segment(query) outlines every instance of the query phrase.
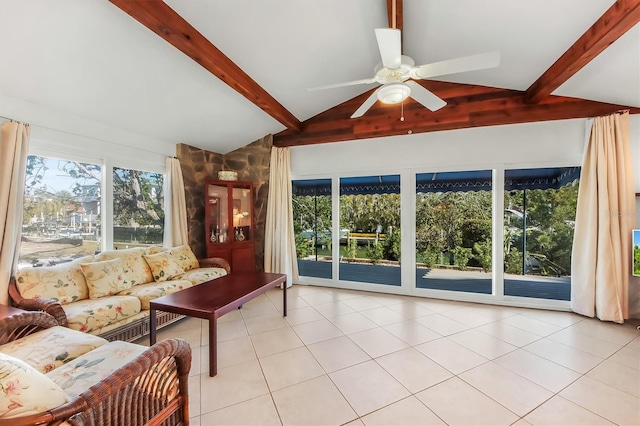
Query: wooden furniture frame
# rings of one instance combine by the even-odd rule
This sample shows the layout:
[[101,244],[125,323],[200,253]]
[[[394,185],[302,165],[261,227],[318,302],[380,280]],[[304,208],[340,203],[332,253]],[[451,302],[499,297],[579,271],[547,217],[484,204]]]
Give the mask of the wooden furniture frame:
[[217,373],[217,318],[235,309],[240,308],[243,304],[264,293],[268,290],[283,285],[283,316],[287,316],[286,279],[286,275],[281,274],[258,272],[234,272],[234,273],[175,293],[151,300],[150,305],[150,345],[154,344],[156,340],[156,311],[159,310],[209,320],[209,375],[213,378]]
[[[56,425],[63,423],[77,425],[189,425],[189,413],[188,378],[191,365],[191,349],[187,342],[181,339],[167,339],[147,349],[140,355],[65,404],[40,414],[17,418],[0,420],[0,425],[12,426],[41,424]],[[0,344],[4,344],[44,329],[59,325],[55,318],[44,312],[23,312],[0,319]]]

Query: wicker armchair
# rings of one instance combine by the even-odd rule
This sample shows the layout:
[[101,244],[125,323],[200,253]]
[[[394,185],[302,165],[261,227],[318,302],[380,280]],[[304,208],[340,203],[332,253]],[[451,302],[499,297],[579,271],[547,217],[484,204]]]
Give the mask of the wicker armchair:
[[[188,376],[191,364],[191,350],[187,342],[181,339],[169,339],[158,343],[148,349],[131,361],[65,404],[41,414],[18,418],[0,420],[0,426],[34,425],[38,424],[57,425],[62,423],[76,425],[189,425],[188,394]],[[57,321],[48,314],[41,312],[27,312],[0,319],[0,345],[46,328],[58,325]]]

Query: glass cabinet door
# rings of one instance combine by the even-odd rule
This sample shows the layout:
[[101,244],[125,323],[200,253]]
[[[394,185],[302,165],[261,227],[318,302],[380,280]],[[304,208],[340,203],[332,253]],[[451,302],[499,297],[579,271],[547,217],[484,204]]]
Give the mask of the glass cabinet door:
[[228,196],[227,187],[213,184],[209,184],[207,190],[207,201],[209,229],[208,230],[208,237],[211,243],[225,243],[228,237],[229,222],[228,213]]
[[235,241],[249,241],[253,238],[252,229],[251,205],[252,201],[251,196],[251,188],[244,186],[234,186],[232,190],[232,207],[233,229],[234,227],[233,237]]

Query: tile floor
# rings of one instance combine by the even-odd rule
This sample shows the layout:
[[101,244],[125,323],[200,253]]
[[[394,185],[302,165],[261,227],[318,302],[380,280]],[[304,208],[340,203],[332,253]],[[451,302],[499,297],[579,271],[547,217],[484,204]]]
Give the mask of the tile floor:
[[542,425],[640,425],[640,334],[636,328],[638,320],[622,325],[601,322],[570,313],[485,305],[310,286],[295,286],[288,291],[288,317],[282,318],[282,290],[273,290],[221,318],[218,325],[219,353],[217,377],[208,377],[208,322],[190,318],[159,331],[159,338],[184,337],[194,349],[189,392],[192,425]]

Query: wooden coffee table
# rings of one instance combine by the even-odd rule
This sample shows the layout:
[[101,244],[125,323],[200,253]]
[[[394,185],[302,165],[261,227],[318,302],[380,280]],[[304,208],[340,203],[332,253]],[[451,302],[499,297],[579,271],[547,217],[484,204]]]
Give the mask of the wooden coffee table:
[[286,279],[286,275],[282,274],[257,272],[234,272],[228,275],[150,301],[150,345],[156,344],[156,310],[174,313],[209,320],[209,345],[210,349],[209,374],[213,378],[217,373],[217,329],[216,322],[217,318],[240,307],[245,303],[273,288],[283,285],[283,316],[287,316]]

